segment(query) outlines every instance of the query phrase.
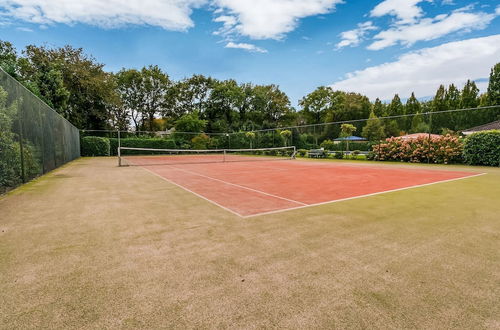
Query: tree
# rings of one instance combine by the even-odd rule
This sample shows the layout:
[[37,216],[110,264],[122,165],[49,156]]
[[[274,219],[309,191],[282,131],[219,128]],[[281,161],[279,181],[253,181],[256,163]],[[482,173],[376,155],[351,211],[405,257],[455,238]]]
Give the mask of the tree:
[[175,122],[175,132],[176,130],[175,136],[187,141],[191,140],[192,136],[184,133],[188,132],[195,133],[202,133],[205,129],[208,121],[200,119],[197,111],[194,112],[184,115]]
[[[341,127],[341,136],[347,138],[351,136],[357,129],[354,125],[350,124],[342,124]],[[347,145],[347,150],[349,150],[349,141],[350,140],[346,139]]]
[[140,131],[140,124],[142,121],[142,115],[143,101],[141,85],[142,87],[142,73],[134,69],[123,69],[117,73],[115,77],[117,85],[117,90],[121,101],[118,107],[120,107],[119,112],[123,113],[123,112],[127,113],[129,118],[132,119],[136,131]]
[[16,50],[10,42],[0,40],[0,67],[7,73],[17,79],[18,71],[18,63],[17,54]]
[[[408,99],[405,106],[406,110],[406,114],[413,115],[417,114],[421,112],[421,105],[419,101],[416,98],[413,91],[411,95]],[[406,120],[406,125],[405,129],[407,130],[411,129],[412,125],[412,120],[414,116],[413,117],[409,117],[407,121]]]
[[[444,85],[440,85],[432,101],[432,112],[440,112],[448,110],[448,105],[446,101],[446,89]],[[448,117],[444,114],[431,114],[430,121],[431,119],[431,130],[434,132],[439,132],[448,125]]]
[[178,118],[184,114],[197,111],[202,115],[206,110],[207,106],[213,86],[216,81],[215,79],[201,75],[194,75],[191,77],[172,85],[171,91],[167,96],[169,106],[165,115],[176,117]]
[[490,73],[489,82],[487,90],[489,104],[492,105],[500,105],[500,62],[493,66]]
[[[70,46],[59,48],[36,47],[32,45],[26,47],[23,58],[19,59],[20,73],[20,80],[24,83],[35,87],[49,102],[53,104],[60,113],[77,127],[87,129],[104,129],[108,127],[109,119],[109,107],[116,99],[116,87],[113,75],[102,70],[104,65],[96,62],[94,58],[85,54],[81,48],[77,49]],[[67,90],[69,97],[66,103],[65,96]]]
[[332,109],[335,97],[334,91],[329,87],[321,86],[300,100],[299,105],[304,109],[302,110],[309,118],[311,123],[317,124],[322,122],[322,118],[326,113],[328,111]]
[[246,132],[245,135],[245,137],[249,140],[250,144],[250,149],[254,148],[253,147],[253,142],[256,136],[257,135],[253,132]]
[[204,134],[200,134],[191,139],[192,144],[194,149],[199,150],[203,150],[208,149],[208,147],[210,144],[210,138],[208,135]]
[[384,128],[380,120],[375,114],[373,110],[372,111],[365,127],[363,127],[362,132],[362,136],[368,140],[371,141],[380,141],[385,135]]
[[386,108],[379,98],[376,98],[376,99],[372,107],[372,110],[377,117],[382,117],[386,115]]
[[[401,101],[401,100],[398,94],[395,94],[395,95],[392,100],[388,107],[387,111],[387,115],[390,116],[402,116],[406,114],[405,108]],[[399,129],[404,130],[406,126],[406,118],[404,117],[400,117],[396,119],[395,120]]]
[[285,143],[285,147],[288,146],[288,142],[291,136],[292,136],[292,132],[289,130],[284,130],[280,131],[280,134],[283,139]]
[[[459,109],[460,107],[461,99],[460,90],[456,88],[454,84],[451,84],[446,92],[445,97],[445,101],[449,110]],[[441,116],[447,121],[446,127],[453,130],[457,130],[460,124],[459,113],[455,113],[451,112]]]
[[171,82],[167,74],[166,74],[157,66],[148,66],[141,69],[141,76],[140,95],[142,98],[141,102],[143,115],[147,120],[150,132],[154,130],[154,120],[156,115],[162,112],[167,112],[165,108],[167,104],[167,95],[168,91],[171,86]]

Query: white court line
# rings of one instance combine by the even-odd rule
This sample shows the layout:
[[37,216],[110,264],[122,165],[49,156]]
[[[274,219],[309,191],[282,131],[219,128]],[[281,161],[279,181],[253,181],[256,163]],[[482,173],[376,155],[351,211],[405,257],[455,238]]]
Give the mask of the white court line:
[[195,192],[187,188],[168,179],[142,166],[139,167],[154,175],[172,184],[189,192],[213,204],[231,213],[243,218],[246,217],[241,214],[226,207]]
[[234,186],[251,191],[265,195],[272,197],[290,202],[304,206],[307,206],[308,204],[293,200],[283,197],[275,195],[258,190],[244,186],[236,184],[222,180],[208,176],[191,171],[175,167],[176,166],[170,166],[181,171],[191,174],[206,178],[212,180],[220,182],[226,184]]
[[308,207],[323,205],[333,203],[345,201],[377,195],[411,189],[423,187],[441,183],[456,181],[480,176],[487,174],[488,173],[481,173],[479,174],[473,175],[459,178],[443,180],[430,183],[400,188],[373,193],[340,199],[305,205],[306,206],[301,206],[276,210],[272,211],[253,214],[251,215],[243,216],[243,218],[248,218],[278,213],[287,211],[300,209]]
[[[488,173],[483,173],[452,179],[443,180],[430,183],[383,191],[340,199],[311,204],[307,204],[290,200],[290,201],[303,205],[298,207],[285,208],[272,211],[258,213],[245,216],[197,193],[158,174],[142,166],[139,166],[143,169],[156,176],[201,198],[225,210],[242,218],[248,218],[278,213],[310,207],[345,201],[388,193],[423,187],[441,183],[451,182],[485,175]],[[287,200],[285,198],[279,197],[246,187],[240,186],[240,187],[274,197]],[[194,174],[228,184],[238,186],[238,185],[227,182],[199,174],[193,172]],[[177,169],[182,171],[181,169],[171,166]],[[185,170],[183,171],[191,172]]]

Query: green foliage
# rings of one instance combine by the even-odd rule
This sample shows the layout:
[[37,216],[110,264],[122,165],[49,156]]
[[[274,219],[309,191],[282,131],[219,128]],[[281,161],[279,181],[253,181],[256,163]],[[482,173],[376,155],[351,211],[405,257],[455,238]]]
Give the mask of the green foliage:
[[202,133],[205,128],[208,122],[199,118],[199,114],[197,112],[193,112],[182,116],[182,117],[175,122],[175,127],[176,131],[181,132],[197,132]]
[[81,152],[82,156],[110,156],[110,141],[108,138],[91,136],[81,138]]
[[496,64],[495,64],[491,70],[487,92],[488,97],[489,105],[500,105],[500,62]]
[[297,155],[301,157],[305,157],[308,151],[307,149],[298,149],[297,151]]
[[205,134],[201,134],[196,136],[191,140],[193,147],[193,149],[198,150],[203,150],[208,149],[209,146],[211,141],[210,140],[209,136]]
[[385,137],[384,127],[373,111],[372,111],[366,125],[363,127],[362,132],[362,136],[368,140],[369,141],[378,141]]
[[20,148],[19,143],[15,141],[17,136],[13,131],[14,120],[16,119],[18,109],[16,104],[7,105],[7,93],[0,86],[0,192],[6,188],[10,187],[14,187],[22,182],[21,173],[21,169]]
[[491,131],[479,132],[471,134],[465,139],[464,152],[464,158],[467,163],[473,165],[500,166],[500,130],[493,130]]
[[344,153],[340,151],[334,153],[334,158],[337,159],[343,159],[344,157]]
[[[176,149],[180,147],[177,144],[174,139],[156,138],[123,138],[119,141],[122,147],[142,148],[161,149]],[[110,154],[113,156],[117,155],[118,142],[118,138],[110,138]],[[134,151],[127,151],[126,154],[134,154]],[[189,144],[187,148],[188,149],[190,148]],[[142,152],[136,152],[141,154]]]
[[326,150],[335,150],[335,145],[334,141],[330,140],[324,140],[320,145],[320,147],[324,148]]

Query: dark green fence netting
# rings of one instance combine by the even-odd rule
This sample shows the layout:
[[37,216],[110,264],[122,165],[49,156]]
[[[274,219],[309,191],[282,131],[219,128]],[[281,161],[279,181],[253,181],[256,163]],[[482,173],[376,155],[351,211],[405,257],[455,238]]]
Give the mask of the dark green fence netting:
[[17,186],[58,167],[80,156],[80,149],[79,130],[0,68],[0,193],[3,193]]

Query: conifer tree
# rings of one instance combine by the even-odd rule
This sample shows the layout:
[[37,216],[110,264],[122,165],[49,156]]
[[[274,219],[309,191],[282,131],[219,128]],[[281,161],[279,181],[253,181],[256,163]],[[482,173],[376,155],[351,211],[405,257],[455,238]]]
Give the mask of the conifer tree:
[[373,142],[374,141],[378,141],[382,139],[385,135],[384,128],[380,120],[375,114],[373,110],[372,110],[370,114],[369,119],[367,122],[366,126],[363,127],[362,132],[362,136],[368,140]]

